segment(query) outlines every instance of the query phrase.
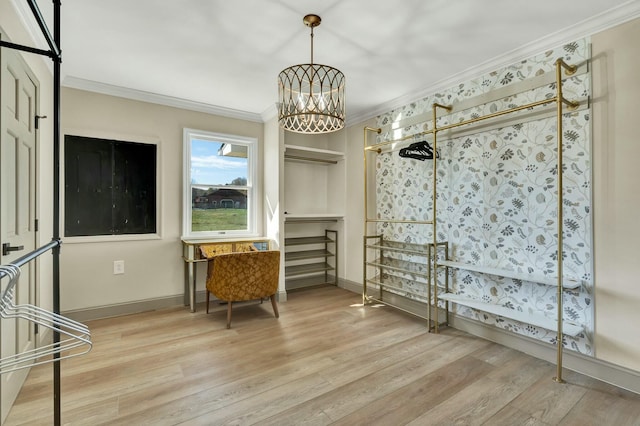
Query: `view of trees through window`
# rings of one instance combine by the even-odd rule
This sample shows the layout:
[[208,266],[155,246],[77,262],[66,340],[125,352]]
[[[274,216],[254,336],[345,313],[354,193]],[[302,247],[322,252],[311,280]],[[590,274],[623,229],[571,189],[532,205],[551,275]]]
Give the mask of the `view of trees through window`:
[[248,178],[249,172],[249,159],[247,146],[243,144],[220,142],[208,140],[191,139],[191,232],[234,231],[246,231],[248,227],[249,193],[251,189]]

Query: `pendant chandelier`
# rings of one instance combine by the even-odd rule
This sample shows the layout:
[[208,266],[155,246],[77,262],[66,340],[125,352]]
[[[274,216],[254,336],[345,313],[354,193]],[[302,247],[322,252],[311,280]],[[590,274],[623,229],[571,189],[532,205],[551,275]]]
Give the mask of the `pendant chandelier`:
[[311,60],[309,64],[294,65],[281,71],[278,77],[279,92],[278,113],[279,122],[282,128],[293,132],[314,134],[325,133],[336,131],[344,127],[345,117],[345,78],[343,73],[334,67],[313,63],[313,29],[321,24],[321,19],[318,15],[308,14],[303,19],[304,24],[311,28]]

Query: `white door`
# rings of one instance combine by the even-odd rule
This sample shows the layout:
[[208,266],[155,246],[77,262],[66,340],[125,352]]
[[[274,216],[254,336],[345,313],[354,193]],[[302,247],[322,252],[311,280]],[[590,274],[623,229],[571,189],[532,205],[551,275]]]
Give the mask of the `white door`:
[[[2,254],[0,263],[5,264],[35,249],[36,155],[36,133],[34,124],[37,107],[37,83],[28,69],[27,65],[16,51],[4,48],[0,52],[0,95],[0,242],[13,250]],[[33,324],[22,319],[3,319],[0,325],[0,354],[3,358],[33,348],[35,343],[35,332]],[[0,409],[0,423],[4,421],[24,381],[29,370],[24,369],[0,375],[1,404]],[[16,287],[15,304],[35,303],[35,263],[31,262],[23,266],[19,281]],[[3,291],[9,282],[5,277],[1,282]]]

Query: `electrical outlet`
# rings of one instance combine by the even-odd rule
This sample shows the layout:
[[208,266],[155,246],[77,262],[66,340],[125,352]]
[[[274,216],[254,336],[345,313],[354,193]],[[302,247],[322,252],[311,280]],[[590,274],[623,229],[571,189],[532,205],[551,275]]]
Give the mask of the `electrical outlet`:
[[125,265],[124,260],[117,260],[113,262],[113,274],[124,274],[125,270]]

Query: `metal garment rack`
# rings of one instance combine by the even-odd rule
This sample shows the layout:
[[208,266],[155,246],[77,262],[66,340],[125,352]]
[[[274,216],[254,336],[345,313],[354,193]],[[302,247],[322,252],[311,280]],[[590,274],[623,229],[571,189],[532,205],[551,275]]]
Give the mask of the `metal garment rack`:
[[[563,93],[563,70],[566,76],[572,76],[578,71],[578,66],[566,64],[560,57],[555,63],[555,78],[556,96],[484,115],[438,127],[437,122],[439,108],[449,113],[453,112],[453,106],[434,103],[432,107],[431,129],[408,136],[371,145],[368,145],[367,138],[369,132],[381,133],[381,128],[364,127],[364,215],[363,304],[374,302],[384,303],[402,309],[377,298],[367,295],[367,238],[374,238],[367,235],[369,223],[383,222],[394,223],[419,223],[432,225],[433,239],[426,254],[429,258],[428,303],[428,321],[431,328],[431,306],[433,301],[435,315],[433,319],[435,332],[439,332],[437,271],[439,267],[449,267],[438,263],[437,248],[442,245],[447,246],[447,242],[438,242],[436,230],[437,224],[436,204],[437,194],[437,155],[433,155],[433,213],[432,220],[419,222],[415,221],[376,219],[371,219],[368,214],[367,187],[367,151],[381,153],[383,147],[404,142],[417,136],[433,135],[432,148],[434,153],[437,153],[437,136],[439,132],[445,131],[513,113],[553,104],[556,104],[557,138],[557,239],[557,253],[563,253],[563,157],[562,153],[563,143],[563,130],[562,125],[563,109],[565,105],[572,110],[578,108],[580,103],[565,99]],[[553,380],[562,384],[563,328],[563,255],[557,255],[557,352],[556,375]],[[447,324],[449,312],[449,301],[445,301]],[[448,273],[445,271],[445,290],[448,290]]]
[[[54,357],[59,360],[89,353],[91,349],[90,331],[85,325],[55,313],[30,304],[22,304],[18,305],[14,303],[16,287],[19,281],[20,273],[20,267],[49,250],[59,247],[61,243],[58,239],[26,255],[7,265],[0,266],[0,277],[9,277],[10,281],[0,297],[0,318],[22,319],[49,329],[59,335],[65,335],[64,340],[54,339],[52,343],[45,345],[17,354],[8,356],[0,359],[0,375],[21,369],[52,362]],[[77,351],[69,352],[73,349],[84,347],[84,352]]]
[[[53,175],[53,231],[52,242],[15,261],[14,265],[19,266],[19,260],[23,264],[37,257],[51,248],[53,256],[52,269],[53,274],[52,291],[52,306],[54,315],[59,315],[60,309],[60,264],[59,259],[61,242],[59,225],[60,221],[60,117],[61,50],[60,46],[61,38],[60,26],[61,22],[61,0],[52,0],[53,6],[53,35],[51,34],[35,0],[25,0],[29,6],[36,21],[47,43],[49,50],[45,50],[29,46],[22,45],[0,40],[0,46],[17,50],[49,57],[53,63]],[[54,425],[61,425],[60,353],[56,351],[52,352],[53,371]],[[53,328],[53,343],[57,346],[60,342],[60,331]]]

